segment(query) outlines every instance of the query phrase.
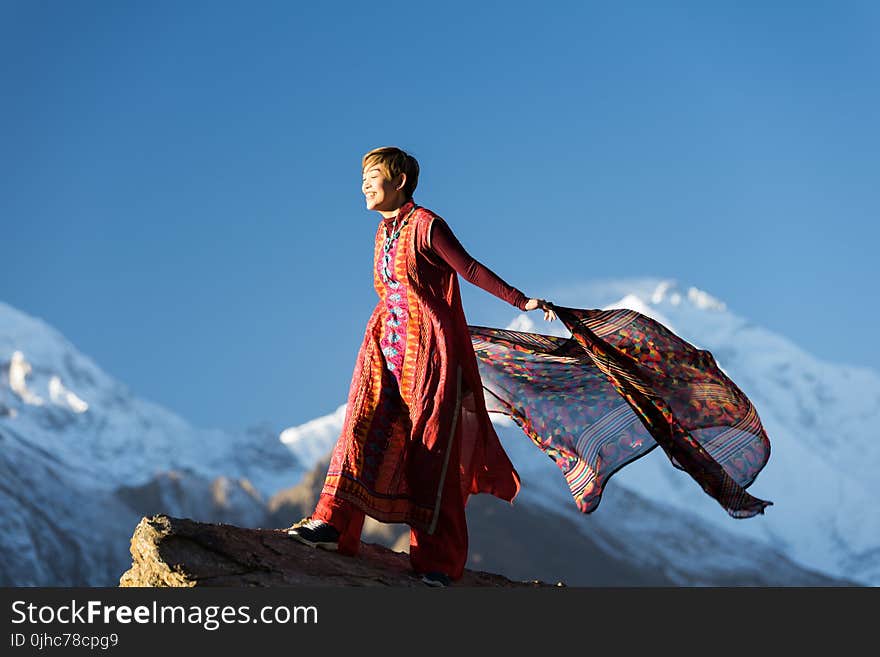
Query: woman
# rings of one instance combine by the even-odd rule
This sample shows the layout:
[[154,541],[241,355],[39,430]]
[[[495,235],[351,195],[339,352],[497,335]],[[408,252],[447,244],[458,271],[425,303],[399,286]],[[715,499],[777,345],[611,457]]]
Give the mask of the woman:
[[[467,532],[464,508],[470,493],[489,493],[512,503],[521,484],[489,421],[487,411],[507,414],[561,469],[578,509],[589,514],[598,507],[606,482],[616,471],[660,446],[675,467],[685,471],[734,518],[753,518],[773,503],[750,495],[746,490],[770,458],[770,443],[753,404],[719,368],[710,352],[696,348],[653,319],[625,307],[605,310],[566,308],[524,295],[467,255],[441,217],[413,203],[419,168],[414,158],[393,147],[368,152],[362,163],[367,207],[383,214],[376,235],[374,281],[380,300],[369,320],[352,379],[344,427],[334,450],[316,512],[288,530],[291,536],[307,544],[355,555],[365,514],[385,522],[407,522],[411,528],[409,560],[428,585],[441,586],[461,577],[467,556]],[[466,325],[455,272],[522,310],[543,309],[548,322],[558,317],[572,334],[569,338]]]
[[374,250],[374,284],[380,299],[368,322],[352,377],[343,429],[335,447],[315,513],[289,529],[289,534],[301,542],[351,555],[357,554],[365,514],[383,522],[403,522],[410,525],[410,562],[427,585],[444,586],[463,575],[468,546],[465,507],[469,494],[490,493],[511,503],[520,488],[520,479],[503,449],[487,414],[477,361],[462,306],[456,273],[525,312],[542,308],[547,322],[557,318],[548,302],[527,297],[467,254],[443,218],[413,202],[420,167],[414,157],[395,147],[373,149],[362,158],[363,190],[367,209],[381,213]]

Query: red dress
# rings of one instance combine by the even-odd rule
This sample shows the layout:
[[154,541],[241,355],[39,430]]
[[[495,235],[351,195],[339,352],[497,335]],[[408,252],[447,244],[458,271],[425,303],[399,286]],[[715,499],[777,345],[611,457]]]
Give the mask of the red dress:
[[[463,509],[469,494],[488,493],[511,502],[520,489],[519,477],[502,447],[487,412],[476,358],[461,301],[455,266],[468,279],[523,310],[527,297],[467,255],[441,217],[409,200],[395,217],[381,221],[377,229],[374,256],[374,285],[380,298],[368,322],[352,376],[343,428],[333,452],[315,517],[331,522],[343,532],[339,551],[356,553],[364,513],[382,522],[404,522],[412,527],[410,556],[417,571],[440,570],[455,579],[462,575],[468,544]],[[386,251],[387,237],[399,228],[399,234]]]

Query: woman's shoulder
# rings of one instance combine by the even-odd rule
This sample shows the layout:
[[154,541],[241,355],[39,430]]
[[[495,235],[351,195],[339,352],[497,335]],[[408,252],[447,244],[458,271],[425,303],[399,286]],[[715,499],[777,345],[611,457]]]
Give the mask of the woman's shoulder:
[[443,218],[438,214],[430,209],[423,206],[417,205],[415,211],[414,216],[417,220],[424,221],[429,221],[435,218]]
[[429,241],[428,235],[435,220],[439,220],[438,224],[442,223],[448,228],[446,221],[442,216],[432,210],[421,206],[417,206],[414,216],[414,222],[417,226],[419,232],[423,232],[425,241]]
[[431,228],[435,220],[445,221],[440,215],[433,211],[422,206],[417,206],[414,216],[415,237],[416,247],[419,252],[426,255],[431,253]]

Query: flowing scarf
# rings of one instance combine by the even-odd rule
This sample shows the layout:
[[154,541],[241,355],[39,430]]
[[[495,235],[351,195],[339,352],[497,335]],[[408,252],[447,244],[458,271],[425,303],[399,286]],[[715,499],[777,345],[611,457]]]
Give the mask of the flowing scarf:
[[619,469],[660,445],[674,467],[685,471],[735,519],[761,514],[772,502],[756,498],[745,491],[768,461],[771,445],[753,405],[743,392],[721,371],[710,352],[696,348],[655,320],[629,309],[575,309],[548,304],[572,334],[568,338],[468,325],[477,359],[488,411],[508,414],[562,471],[578,508],[586,514],[596,510],[608,479]]

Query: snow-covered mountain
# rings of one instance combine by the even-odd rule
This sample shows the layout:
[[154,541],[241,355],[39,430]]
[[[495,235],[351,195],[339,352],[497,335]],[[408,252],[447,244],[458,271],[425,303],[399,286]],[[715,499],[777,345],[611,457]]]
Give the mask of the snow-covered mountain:
[[[779,582],[812,583],[808,570],[871,585],[880,584],[880,515],[867,495],[878,488],[870,472],[880,464],[876,428],[880,415],[880,377],[872,371],[820,362],[783,338],[739,318],[706,293],[661,279],[596,283],[555,295],[554,302],[573,307],[627,307],[651,316],[696,345],[712,352],[719,364],[753,401],[772,442],[771,459],[750,491],[775,503],[764,516],[734,521],[684,473],[672,467],[658,449],[614,475],[595,514],[579,514],[558,469],[505,416],[492,416],[504,444],[524,481],[518,503],[564,518],[604,549],[681,583],[737,582],[761,581],[759,571],[780,568]],[[0,585],[113,585],[128,565],[128,538],[141,515],[167,513],[201,520],[261,526],[267,498],[294,484],[330,451],[344,420],[344,404],[328,415],[280,432],[262,425],[243,432],[198,429],[162,407],[134,396],[47,324],[0,302],[0,551]],[[531,314],[512,317],[510,329],[568,335],[561,323],[532,322]]]
[[131,532],[143,514],[177,512],[200,520],[217,521],[229,518],[257,522],[263,519],[265,500],[277,490],[295,483],[305,471],[278,439],[278,431],[260,425],[239,433],[196,428],[162,407],[134,396],[124,384],[114,380],[46,323],[0,302],[0,552],[0,584],[32,585],[113,584],[128,566],[127,547]]
[[[705,494],[687,474],[673,467],[659,448],[613,475],[597,510],[588,516],[578,513],[559,469],[531,443],[522,431],[504,415],[492,415],[496,429],[524,481],[519,500],[571,518],[586,533],[596,536],[596,519],[648,560],[666,541],[650,540],[648,536],[669,535],[674,524],[666,513],[619,513],[618,497],[649,502],[688,522],[710,529],[714,535],[746,540],[753,545],[764,545],[808,569],[870,585],[880,585],[880,510],[875,502],[879,491],[875,471],[880,467],[880,375],[870,370],[820,361],[784,338],[730,312],[720,300],[694,287],[684,288],[670,280],[643,279],[590,284],[555,294],[552,300],[562,306],[585,308],[628,308],[654,318],[699,348],[711,351],[722,369],[753,402],[769,436],[772,450],[770,460],[749,491],[774,503],[762,517],[732,519],[715,500]],[[330,450],[344,418],[344,405],[336,413],[284,431],[285,441],[303,464]],[[520,313],[507,329],[568,336],[569,332],[558,322],[550,324]],[[658,566],[703,559],[706,569],[719,560],[717,551],[688,554],[679,545],[658,559]]]

